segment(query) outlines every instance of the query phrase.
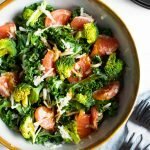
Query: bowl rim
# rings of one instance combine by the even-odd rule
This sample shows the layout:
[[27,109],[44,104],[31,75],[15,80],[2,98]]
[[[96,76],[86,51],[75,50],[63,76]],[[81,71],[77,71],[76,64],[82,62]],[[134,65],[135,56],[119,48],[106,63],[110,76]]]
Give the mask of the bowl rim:
[[[138,73],[137,76],[137,82],[135,83],[135,87],[133,95],[131,100],[130,101],[130,106],[129,106],[127,111],[125,115],[125,116],[122,117],[117,125],[116,124],[115,130],[114,130],[106,137],[104,137],[104,139],[99,140],[91,145],[85,148],[86,149],[94,149],[101,145],[105,143],[114,136],[117,131],[126,123],[132,112],[135,104],[137,95],[138,93],[140,81],[140,69],[139,60],[135,43],[130,32],[129,31],[123,20],[118,16],[116,12],[112,10],[109,6],[100,0],[90,0],[88,1],[93,1],[100,7],[104,7],[102,8],[108,12],[108,13],[112,15],[122,27],[126,33],[127,36],[130,42],[130,43],[133,47],[133,49],[131,49],[134,54],[134,59],[137,63],[137,64],[136,68]],[[9,149],[13,150],[17,150],[20,149],[14,146],[10,143],[1,137],[0,138],[0,143]],[[14,1],[12,0],[7,0],[0,4],[0,10],[4,8],[12,2]]]

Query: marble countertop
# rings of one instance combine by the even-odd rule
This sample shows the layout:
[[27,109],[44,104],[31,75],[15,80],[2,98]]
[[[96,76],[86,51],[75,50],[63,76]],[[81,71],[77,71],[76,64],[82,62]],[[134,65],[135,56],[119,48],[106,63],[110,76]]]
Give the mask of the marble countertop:
[[133,3],[132,1],[128,0],[101,0],[105,3],[119,15],[127,26],[136,44],[138,55],[139,56],[140,68],[141,75],[140,84],[139,93],[144,92],[150,89],[150,10],[144,8]]
[[[141,76],[140,83],[139,94],[150,89],[150,10],[143,8],[135,4],[129,0],[101,0],[105,3],[117,13],[127,26],[129,30],[132,35],[137,47],[137,50],[139,58],[140,64]],[[0,147],[0,150],[4,150],[6,148]]]

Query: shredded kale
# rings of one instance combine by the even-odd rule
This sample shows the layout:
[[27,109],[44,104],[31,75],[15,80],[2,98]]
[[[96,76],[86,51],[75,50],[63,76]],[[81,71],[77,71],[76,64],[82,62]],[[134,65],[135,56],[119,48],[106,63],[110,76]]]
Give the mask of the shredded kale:
[[63,140],[59,132],[57,132],[54,134],[51,133],[46,131],[41,131],[38,135],[36,139],[35,143],[40,144],[44,144],[44,143],[49,141],[50,142],[55,143],[53,144],[58,144],[62,142]]
[[74,9],[72,13],[71,19],[76,18],[74,17],[80,16],[80,8],[81,10],[80,6],[79,8]]
[[17,131],[19,130],[19,125],[21,120],[21,116],[18,114],[16,110],[14,110],[10,109],[10,103],[9,101],[5,99],[5,101],[0,101],[0,114],[1,118],[6,124],[10,129]]
[[[46,13],[54,11],[55,8],[43,1],[42,3],[35,3],[24,8],[24,9],[14,20],[16,27],[15,37],[11,38],[8,37],[0,40],[0,117],[9,128],[18,132],[27,140],[37,144],[53,143],[56,144],[73,143],[78,144],[81,139],[76,118],[79,114],[81,110],[90,116],[91,116],[92,108],[96,107],[99,114],[102,114],[104,119],[108,116],[114,116],[117,112],[118,105],[117,97],[113,97],[111,100],[103,101],[95,100],[92,93],[106,86],[113,81],[119,81],[123,73],[124,63],[118,54],[119,50],[110,55],[102,56],[97,55],[93,57],[90,55],[93,49],[93,47],[99,35],[105,35],[113,37],[112,29],[98,27],[96,21],[84,24],[83,30],[74,30],[71,26],[71,21],[76,17],[81,15],[81,8],[74,9],[71,14],[71,16],[65,25],[59,25],[61,19],[53,16],[56,22],[54,25],[48,27],[45,24],[46,15],[42,12],[46,10]],[[43,127],[41,122],[37,128],[36,127],[37,122],[40,122],[38,115],[45,114],[40,112],[37,116],[38,108],[42,108],[42,111],[46,111],[46,115],[50,114],[53,118],[48,119],[49,123],[54,122],[54,129],[47,129]],[[89,60],[82,60],[82,56],[88,56]],[[10,79],[10,78],[7,74],[11,73],[15,76]],[[98,120],[99,125],[103,120]],[[63,127],[61,132],[60,127]],[[48,118],[46,116],[43,120]]]

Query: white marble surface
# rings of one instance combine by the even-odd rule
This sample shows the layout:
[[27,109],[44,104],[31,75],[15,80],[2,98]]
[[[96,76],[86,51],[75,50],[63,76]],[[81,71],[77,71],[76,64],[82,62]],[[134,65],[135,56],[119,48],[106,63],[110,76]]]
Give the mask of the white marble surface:
[[[150,89],[150,11],[135,4],[129,0],[101,0],[105,3],[117,13],[122,19],[127,26],[129,30],[132,35],[137,47],[138,54],[140,62],[141,77],[139,93],[143,92]],[[4,150],[5,148],[0,147],[0,150]]]
[[122,19],[127,26],[130,32],[131,33],[136,44],[137,49],[139,58],[140,64],[141,75],[139,93],[143,92],[149,89],[150,89],[150,10],[144,8],[135,4],[129,0],[101,0],[105,3],[117,13]]

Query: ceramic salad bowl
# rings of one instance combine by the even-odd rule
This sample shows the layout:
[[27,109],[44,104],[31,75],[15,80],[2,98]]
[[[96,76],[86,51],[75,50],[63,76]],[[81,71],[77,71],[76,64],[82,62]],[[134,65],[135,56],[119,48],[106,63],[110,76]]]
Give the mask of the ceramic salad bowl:
[[[111,28],[115,37],[118,39],[120,47],[119,46],[120,53],[120,57],[125,61],[125,67],[123,75],[123,82],[122,80],[123,85],[119,94],[119,106],[118,111],[116,115],[110,118],[105,119],[97,131],[92,133],[91,136],[84,139],[77,145],[73,144],[66,144],[56,145],[52,144],[46,145],[40,145],[32,144],[26,141],[18,134],[12,131],[4,124],[2,120],[0,120],[0,142],[8,148],[11,149],[30,149],[34,150],[49,149],[61,149],[65,150],[74,149],[83,149],[92,148],[100,145],[107,141],[110,137],[114,135],[117,130],[126,122],[130,115],[135,103],[136,97],[138,90],[140,77],[138,57],[137,54],[135,44],[127,28],[121,19],[109,8],[105,4],[98,0],[62,0],[64,1],[56,0],[46,0],[49,4],[56,8],[61,8],[72,9],[76,7],[84,7],[88,14],[92,15],[96,21],[99,26]],[[22,1],[18,0],[13,1],[9,0],[6,2],[0,5],[0,25],[13,20],[15,16],[21,12],[25,6],[31,5],[33,1],[27,0]],[[38,2],[38,0],[35,1],[33,2]]]

